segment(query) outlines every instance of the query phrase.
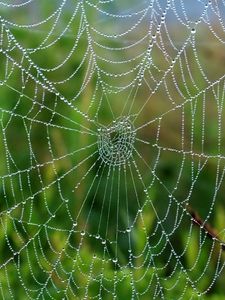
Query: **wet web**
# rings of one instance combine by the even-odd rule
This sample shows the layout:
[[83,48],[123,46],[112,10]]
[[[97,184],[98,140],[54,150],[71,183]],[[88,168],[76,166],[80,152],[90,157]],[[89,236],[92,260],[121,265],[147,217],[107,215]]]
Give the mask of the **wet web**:
[[93,0],[77,1],[68,0],[52,1],[0,1],[0,153],[1,157],[0,170],[0,221],[0,293],[2,299],[142,299],[198,299],[209,293],[224,276],[225,224],[224,220],[225,164],[225,76],[224,71],[225,55],[225,1],[150,0],[146,1]]

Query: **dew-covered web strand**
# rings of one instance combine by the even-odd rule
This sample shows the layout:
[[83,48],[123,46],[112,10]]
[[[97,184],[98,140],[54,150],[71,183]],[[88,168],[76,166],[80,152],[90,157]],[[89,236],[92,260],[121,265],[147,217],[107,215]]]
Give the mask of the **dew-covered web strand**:
[[[13,41],[19,49],[23,52],[24,52],[24,56],[28,59],[29,63],[37,70],[38,76],[39,74],[41,78],[43,78],[46,84],[46,85],[42,83],[39,80],[38,83],[45,89],[53,93],[61,99],[65,104],[69,105],[69,107],[73,108],[77,113],[81,114],[87,119],[92,122],[96,122],[95,121],[88,118],[87,115],[86,115],[77,109],[72,103],[67,100],[61,95],[59,93],[53,86],[52,88],[52,83],[46,79],[46,78],[42,73],[37,65],[35,65],[26,53],[26,50],[21,47],[16,41],[16,40],[12,34],[13,33],[10,33],[9,29],[6,29],[6,30],[10,36],[11,36]],[[35,81],[36,78],[27,71],[23,69],[22,65],[19,63],[18,63],[12,58],[4,51],[2,49],[2,53],[4,53],[9,60],[10,60],[23,71],[31,78]],[[37,102],[36,103],[37,105],[41,105],[44,109],[45,108],[49,110],[49,108],[44,105]],[[31,98],[29,97],[24,94],[29,100]],[[82,124],[79,124],[79,126],[84,127]],[[77,123],[74,121],[73,121],[70,119],[73,123]],[[48,83],[51,86],[49,87],[48,88]],[[54,112],[54,114],[59,114],[56,112]],[[14,88],[9,86],[11,88],[15,90]],[[20,94],[19,90],[18,93]],[[33,99],[30,100],[33,101]]]

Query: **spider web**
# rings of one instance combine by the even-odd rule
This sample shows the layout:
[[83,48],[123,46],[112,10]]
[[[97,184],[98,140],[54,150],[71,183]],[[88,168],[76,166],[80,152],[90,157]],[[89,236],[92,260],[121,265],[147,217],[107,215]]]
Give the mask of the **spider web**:
[[[0,287],[2,299],[112,299],[198,299],[207,294],[224,275],[224,213],[221,220],[215,220],[214,213],[223,210],[225,163],[224,105],[225,91],[224,57],[225,29],[225,1],[208,1],[158,0],[142,1],[97,0],[73,1],[0,1],[0,59],[1,163],[0,168],[1,190],[0,214],[1,224]],[[217,225],[218,232],[213,234],[208,224]]]

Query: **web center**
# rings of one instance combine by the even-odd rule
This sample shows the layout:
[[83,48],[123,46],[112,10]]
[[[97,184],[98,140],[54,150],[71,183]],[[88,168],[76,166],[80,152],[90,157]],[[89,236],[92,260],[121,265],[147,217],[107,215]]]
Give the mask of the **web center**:
[[123,164],[131,157],[134,146],[135,136],[135,129],[129,118],[130,117],[120,117],[112,122],[108,127],[103,127],[99,128],[98,144],[99,154],[101,158],[105,163],[109,165],[116,166]]

